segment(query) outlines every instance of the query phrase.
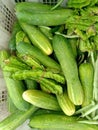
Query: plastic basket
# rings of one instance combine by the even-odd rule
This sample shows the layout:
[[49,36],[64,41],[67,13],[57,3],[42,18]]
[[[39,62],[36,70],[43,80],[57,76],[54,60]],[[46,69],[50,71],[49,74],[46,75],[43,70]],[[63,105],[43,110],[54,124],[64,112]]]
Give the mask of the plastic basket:
[[[8,42],[10,38],[11,34],[12,27],[15,20],[14,7],[16,2],[23,2],[27,1],[40,2],[42,3],[55,5],[57,2],[57,0],[0,0],[0,50],[3,49],[7,49],[8,45]],[[0,121],[4,119],[4,118],[8,116],[9,113],[7,109],[7,93],[5,81],[4,81],[2,72],[0,69]],[[20,129],[26,130],[30,130],[30,129],[27,125],[28,121],[28,119],[25,123],[18,128],[16,129],[18,130],[22,130]],[[64,5],[65,7],[66,1],[67,0],[63,0],[65,1],[62,3],[62,7]]]

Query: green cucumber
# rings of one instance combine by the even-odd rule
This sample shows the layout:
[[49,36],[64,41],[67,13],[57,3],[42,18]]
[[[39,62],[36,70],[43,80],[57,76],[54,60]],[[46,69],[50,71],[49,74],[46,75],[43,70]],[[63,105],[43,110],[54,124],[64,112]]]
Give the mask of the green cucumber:
[[37,89],[38,87],[38,85],[36,81],[31,79],[25,79],[24,81],[26,85],[27,89]]
[[45,128],[49,129],[48,128],[52,130],[56,129],[57,130],[59,129],[64,130],[62,129],[67,130],[80,130],[78,129],[83,130],[97,130],[98,128],[98,126],[89,124],[79,123],[78,121],[78,117],[73,116],[71,117],[66,116],[64,115],[56,114],[52,114],[48,113],[50,114],[43,114],[32,116],[29,123],[29,126],[35,128]]
[[51,9],[53,7],[51,5],[39,3],[40,2],[18,2],[15,7],[16,12],[19,11],[23,11],[23,10],[31,12],[36,10],[40,10],[41,11],[46,10],[46,11]]
[[12,79],[11,77],[11,73],[3,70],[4,63],[2,62],[7,58],[8,58],[9,53],[5,50],[1,50],[3,51],[0,51],[0,62],[1,68],[3,72],[3,74],[5,81],[7,90],[10,97],[10,98],[16,107],[17,108],[20,110],[21,110],[25,111],[29,109],[30,105],[29,103],[25,101],[22,97],[23,92],[25,91],[25,87],[22,81]]
[[50,40],[41,32],[39,28],[33,25],[32,26],[25,23],[23,23],[21,22],[20,24],[25,33],[27,34],[33,45],[37,47],[47,55],[48,55],[52,54],[53,50]]
[[75,113],[75,105],[72,103],[67,94],[68,93],[64,91],[63,94],[56,95],[58,101],[61,108],[66,115],[71,116]]
[[16,16],[19,21],[19,22],[23,22],[28,24],[42,26],[54,26],[58,25],[65,24],[67,19],[73,15],[74,11],[70,9],[65,8],[65,9],[49,10],[48,11],[44,10],[42,11],[38,10],[30,12],[24,11],[25,10],[18,12],[17,10],[16,15]]
[[18,126],[22,125],[25,121],[31,117],[31,116],[38,108],[34,106],[31,106],[31,108],[29,108],[26,112],[17,110],[17,111],[11,114],[10,115],[0,122],[0,130],[15,130]]
[[80,80],[82,84],[84,92],[84,100],[82,106],[83,107],[88,105],[91,104],[92,100],[93,102],[93,88],[94,74],[94,69],[92,64],[90,63],[86,63],[88,62],[84,63],[81,63],[79,67],[79,72]]
[[61,110],[56,98],[55,96],[54,98],[54,96],[44,92],[40,90],[26,90],[23,94],[23,96],[24,100],[25,100],[30,103],[36,106],[37,107],[51,110],[55,110],[60,111]]
[[58,60],[60,64],[66,80],[67,82],[67,87],[68,95],[71,101],[76,105],[81,105],[83,103],[84,97],[83,89],[78,75],[78,69],[76,61],[72,50],[71,46],[68,42],[68,40],[64,37],[60,35],[55,35],[53,39],[53,45],[54,51]]
[[16,49],[16,40],[15,39],[17,38],[15,38],[18,31],[22,30],[18,22],[19,21],[16,21],[13,26],[12,32],[11,33],[11,37],[8,43],[8,47],[10,51],[15,51]]

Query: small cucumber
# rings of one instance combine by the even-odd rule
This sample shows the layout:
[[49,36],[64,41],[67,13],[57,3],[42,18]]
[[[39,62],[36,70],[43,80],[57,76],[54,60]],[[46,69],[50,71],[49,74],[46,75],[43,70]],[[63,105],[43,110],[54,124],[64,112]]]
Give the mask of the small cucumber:
[[54,96],[39,90],[26,90],[23,94],[23,99],[32,104],[40,108],[48,109],[51,110],[55,110],[60,111],[61,110],[56,98],[55,96],[54,98]]
[[47,37],[41,32],[39,28],[33,25],[32,26],[25,23],[20,23],[20,24],[22,28],[28,36],[30,39],[33,45],[37,47],[47,55],[48,55],[52,54],[53,50],[50,40],[47,38],[49,37]]
[[3,70],[4,63],[2,62],[7,58],[8,58],[9,53],[5,50],[1,50],[3,51],[0,51],[0,63],[3,74],[5,81],[7,90],[10,97],[10,98],[16,107],[17,108],[20,110],[21,110],[25,111],[29,109],[30,105],[29,103],[25,101],[22,97],[22,93],[25,91],[25,87],[22,81],[12,79],[11,77],[11,73]]

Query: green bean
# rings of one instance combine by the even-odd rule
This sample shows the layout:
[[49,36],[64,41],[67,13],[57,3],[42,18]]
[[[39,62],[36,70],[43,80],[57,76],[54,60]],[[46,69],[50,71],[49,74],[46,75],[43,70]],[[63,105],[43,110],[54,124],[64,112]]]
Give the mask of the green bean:
[[[46,78],[45,77],[43,72],[39,73],[38,71],[38,73],[31,71],[23,70],[25,71],[18,71],[13,74],[12,73],[12,78],[15,79],[19,80],[32,79],[38,82],[39,83],[40,83],[48,88],[51,93],[57,94],[61,94],[63,91],[62,86],[58,83],[60,81],[61,83],[62,79],[64,80],[62,76],[60,77],[59,75],[55,76],[52,77],[55,79],[57,79],[58,82],[57,82],[56,81],[49,78],[50,79]],[[58,77],[60,78],[62,78],[58,81]],[[47,75],[46,76],[47,78]]]
[[77,0],[79,1],[75,0],[69,0],[68,3],[83,3],[87,1],[85,0]]
[[53,7],[50,9],[53,10],[60,6],[64,0],[58,0],[57,4]]
[[23,70],[25,69],[21,67],[11,66],[5,65],[3,68],[4,71],[11,72],[11,73],[16,72],[22,70]]
[[41,83],[40,82],[40,86],[41,90],[47,93],[51,93],[51,92],[48,88],[46,83],[46,85]]
[[37,89],[38,87],[38,85],[36,81],[31,79],[25,79],[24,82],[26,85],[27,89]]
[[53,80],[44,78],[40,79],[39,81],[42,85],[46,86],[46,87],[51,93],[56,94],[62,94],[63,93],[63,89],[62,86]]
[[85,111],[86,111],[92,108],[95,104],[93,101],[92,103],[82,108],[78,109],[75,113],[75,115],[82,113]]
[[91,108],[87,110],[87,111],[83,113],[81,117],[84,117],[88,115],[97,110],[98,110],[98,104],[95,105]]
[[64,84],[65,82],[65,80],[64,76],[59,74],[53,73],[50,71],[46,71],[39,69],[32,69],[34,70],[30,70],[18,71],[16,73],[12,74],[12,77],[17,79],[21,79],[34,78],[39,78],[37,79],[41,78],[39,79],[44,78],[48,78],[53,79],[58,82]]

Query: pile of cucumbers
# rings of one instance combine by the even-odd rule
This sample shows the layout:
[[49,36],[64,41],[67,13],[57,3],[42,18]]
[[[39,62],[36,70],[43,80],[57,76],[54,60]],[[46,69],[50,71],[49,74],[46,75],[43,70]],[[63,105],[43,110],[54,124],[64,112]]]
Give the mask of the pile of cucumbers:
[[10,115],[0,122],[0,130],[15,130],[19,126],[25,121],[29,119],[28,125],[31,129],[36,128],[40,130],[79,130],[77,129],[86,130],[98,130],[98,82],[98,52],[98,29],[98,6],[97,8],[98,3],[96,0],[93,2],[90,0],[89,1],[83,0],[79,1],[79,3],[75,0],[70,0],[66,3],[66,7],[62,7],[59,5],[63,1],[59,1],[59,4],[55,5],[56,6],[51,5],[33,2],[22,2],[16,4],[15,9],[16,20],[13,26],[11,37],[9,41],[8,48],[7,50],[0,50],[0,64],[6,84],[7,91],[8,93],[7,104]]

